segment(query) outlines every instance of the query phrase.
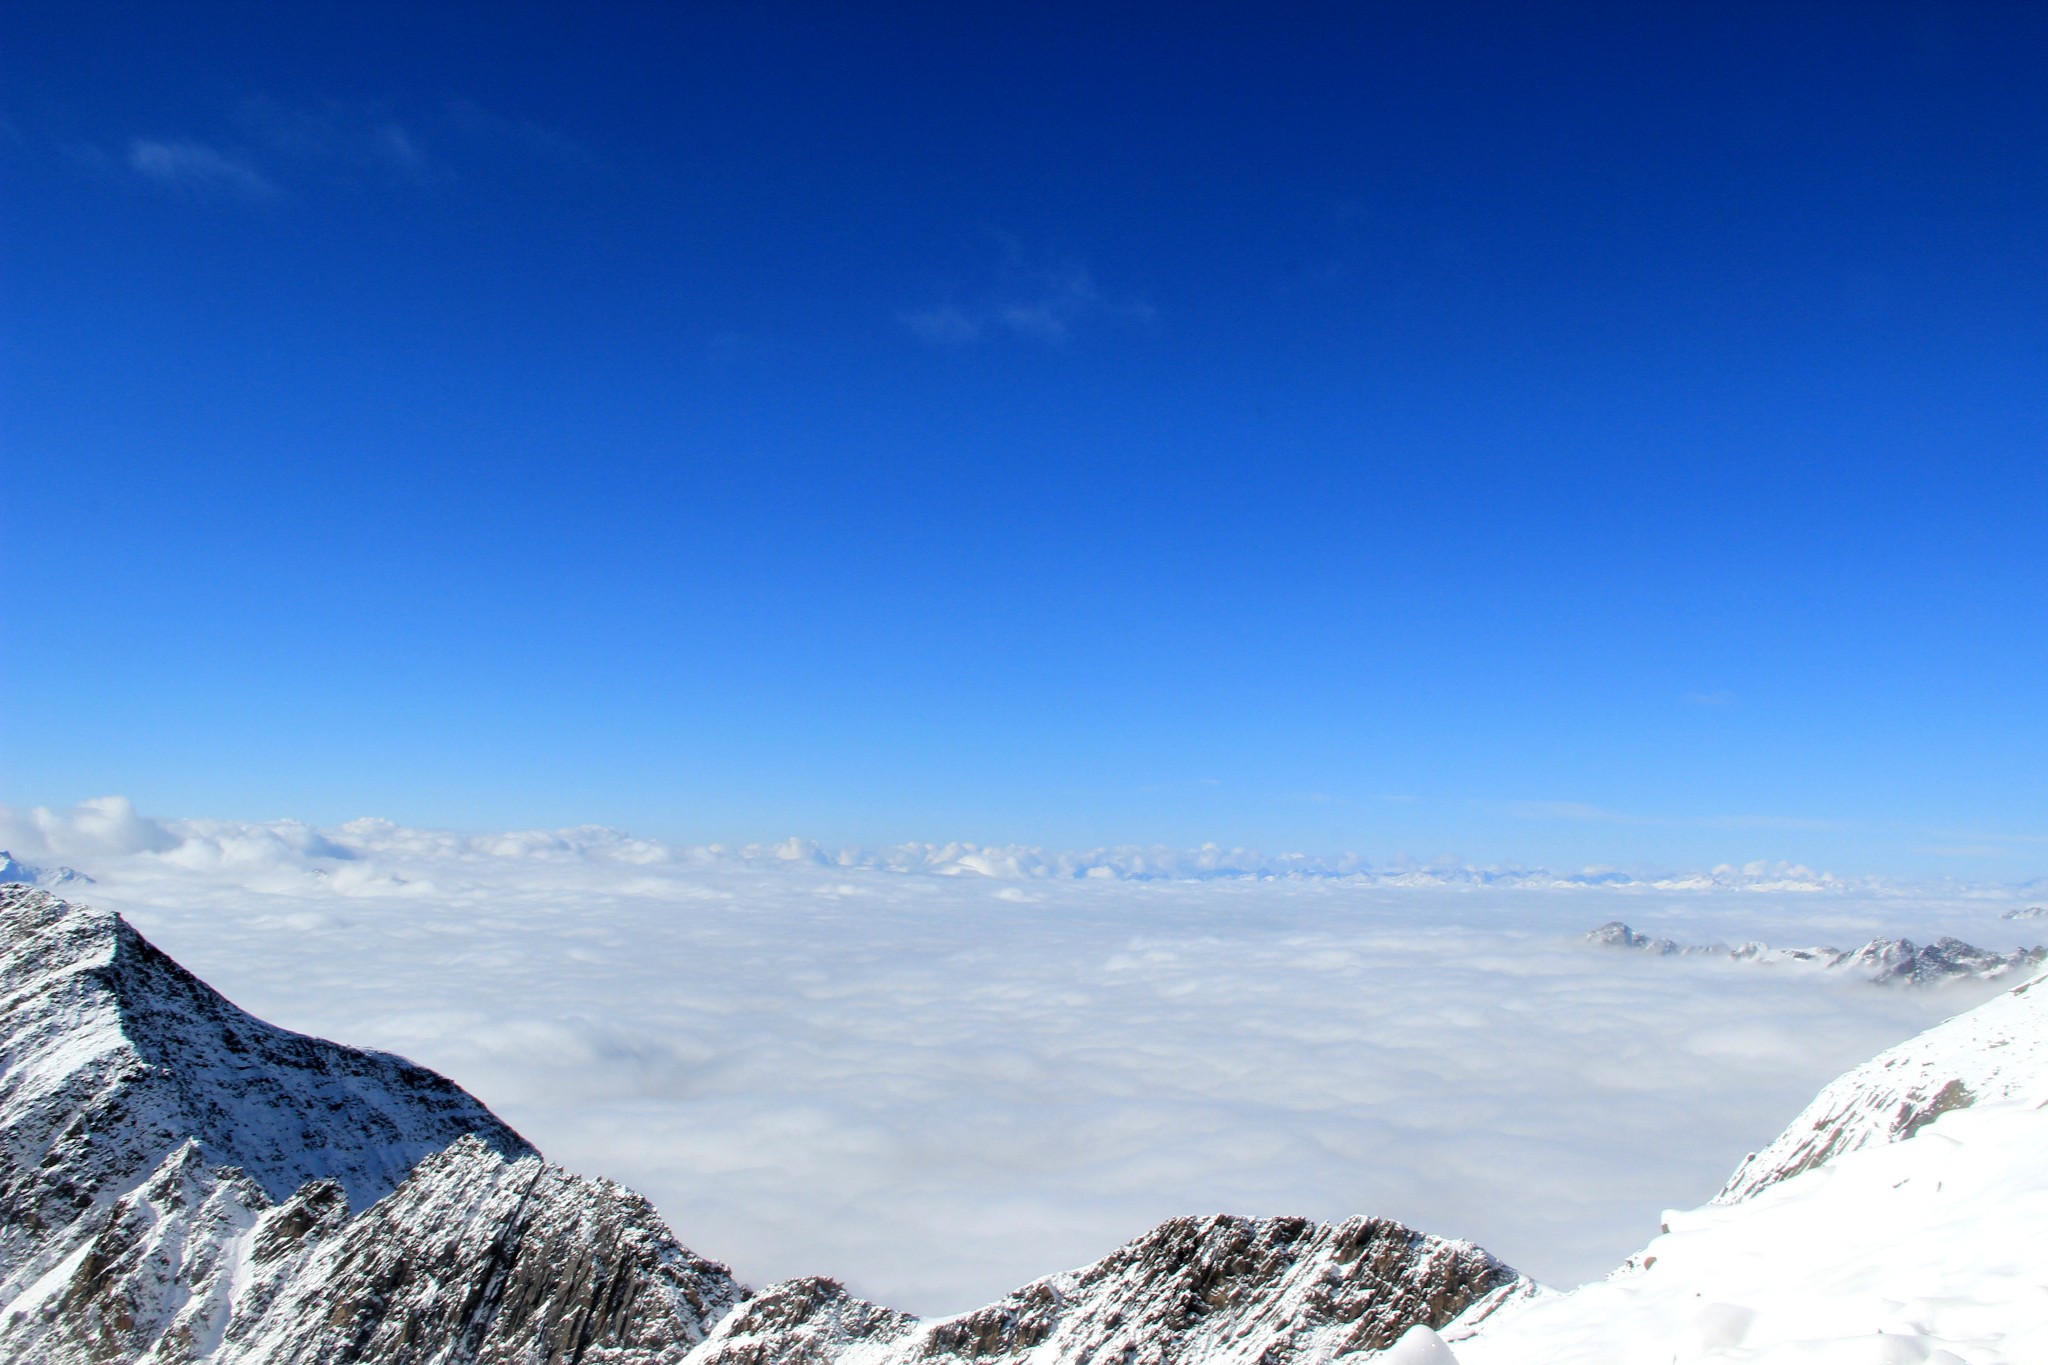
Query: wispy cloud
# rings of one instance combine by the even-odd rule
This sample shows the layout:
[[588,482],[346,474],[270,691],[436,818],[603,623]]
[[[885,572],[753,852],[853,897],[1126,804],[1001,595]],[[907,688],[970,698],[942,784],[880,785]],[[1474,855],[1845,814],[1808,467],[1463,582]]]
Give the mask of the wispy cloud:
[[1105,291],[1083,264],[1069,259],[1033,260],[1015,239],[1005,239],[1003,257],[993,283],[958,292],[941,303],[900,311],[897,318],[919,339],[939,346],[962,346],[990,337],[1005,337],[1051,344],[1064,343],[1078,328],[1091,323],[1148,324],[1156,315],[1152,306],[1140,298]]
[[281,191],[242,155],[191,139],[136,138],[130,143],[125,161],[129,169],[145,180],[187,193],[222,194],[251,201],[275,199]]
[[939,345],[961,345],[977,340],[983,334],[984,324],[957,307],[943,305],[938,307],[905,311],[899,315],[901,321],[922,340]]
[[434,167],[418,134],[394,117],[385,106],[372,102],[331,101],[311,107],[288,106],[265,97],[244,102],[236,121],[250,140],[280,158],[333,175],[368,177],[390,183],[416,183],[430,178]]
[[1685,694],[1685,700],[1690,704],[1697,706],[1718,708],[1732,706],[1738,699],[1733,691],[1719,690],[1721,691],[1694,691]]
[[434,184],[491,165],[494,173],[513,160],[564,167],[590,164],[584,149],[559,131],[533,121],[499,116],[470,101],[451,101],[443,110],[406,120],[383,102],[334,100],[309,104],[290,104],[257,96],[226,112],[220,126],[208,133],[136,136],[120,156],[89,145],[65,149],[84,167],[98,175],[125,175],[188,194],[211,194],[252,202],[268,201],[321,186],[393,190]]
[[531,119],[503,116],[471,100],[459,99],[449,103],[445,117],[447,125],[452,132],[475,143],[494,144],[558,166],[583,166],[593,162],[594,158],[588,150],[557,127]]

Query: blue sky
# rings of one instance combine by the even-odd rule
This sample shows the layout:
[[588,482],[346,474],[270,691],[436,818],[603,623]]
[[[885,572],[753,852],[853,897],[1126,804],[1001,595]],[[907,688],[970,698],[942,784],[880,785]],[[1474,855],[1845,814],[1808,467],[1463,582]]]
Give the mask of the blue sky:
[[1643,6],[850,6],[13,5],[0,20],[7,528],[0,540],[0,800],[58,804],[118,791],[154,812],[492,827],[601,821],[668,838],[1201,843],[1568,865],[1797,859],[1844,870],[2012,879],[2044,871],[2043,417],[2048,417],[2048,13],[2025,5]]

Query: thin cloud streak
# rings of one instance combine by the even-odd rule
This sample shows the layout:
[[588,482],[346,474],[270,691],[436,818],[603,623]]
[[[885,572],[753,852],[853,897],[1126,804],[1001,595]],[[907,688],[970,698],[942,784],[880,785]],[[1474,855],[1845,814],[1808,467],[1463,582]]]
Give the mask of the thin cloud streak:
[[280,189],[242,156],[192,139],[137,138],[130,142],[125,160],[130,170],[146,180],[186,192],[220,193],[254,202],[268,201],[279,197]]
[[993,335],[1055,345],[1065,343],[1077,329],[1090,324],[1143,325],[1153,321],[1157,310],[1141,299],[1105,293],[1085,266],[1069,259],[1031,265],[1020,243],[1005,237],[1005,258],[993,286],[980,291],[979,301],[968,303],[952,300],[926,307],[899,311],[898,320],[916,336],[929,344],[951,347],[963,346]]

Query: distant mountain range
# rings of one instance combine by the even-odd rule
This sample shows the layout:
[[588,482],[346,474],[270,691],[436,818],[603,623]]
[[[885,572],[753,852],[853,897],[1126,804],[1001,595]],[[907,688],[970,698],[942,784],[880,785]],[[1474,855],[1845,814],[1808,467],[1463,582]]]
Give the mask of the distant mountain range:
[[1732,947],[1720,944],[1688,945],[1635,932],[1625,922],[1612,921],[1585,934],[1586,942],[1655,955],[1714,956],[1759,963],[1786,963],[1861,976],[1873,982],[1915,985],[1965,978],[1992,980],[2032,971],[2048,958],[2048,948],[2038,946],[2005,954],[1979,948],[1947,935],[1920,946],[1905,938],[1875,938],[1853,951],[1828,947],[1774,948],[1754,940]]
[[[555,1167],[458,1085],[402,1059],[293,1034],[250,1017],[159,952],[121,918],[18,883],[0,887],[0,1358],[51,1365],[202,1361],[236,1365],[428,1365],[970,1365],[1292,1365],[1379,1358],[1395,1364],[1693,1359],[1682,1343],[1742,1351],[1741,1359],[1993,1360],[2003,1333],[2020,1345],[2042,1308],[1999,1309],[1947,1293],[1970,1309],[1971,1345],[1948,1341],[1936,1308],[1906,1355],[1883,1342],[1840,1258],[1894,1253],[1885,1239],[1833,1237],[1824,1256],[1789,1245],[1745,1304],[1701,1303],[1712,1277],[1746,1273],[1755,1258],[1720,1249],[1766,1223],[1832,1232],[1832,1199],[1880,1206],[1885,1231],[1972,1265],[1980,1229],[1964,1203],[1934,1209],[1883,1193],[1896,1165],[1931,1170],[1965,1139],[1999,1200],[1979,1222],[2048,1207],[2048,1173],[2005,1153],[2048,1149],[2048,1013],[2029,983],[1840,1079],[1781,1137],[1746,1160],[1719,1200],[1600,1284],[1567,1295],[1543,1289],[1478,1248],[1368,1216],[1337,1223],[1216,1215],[1172,1219],[1086,1268],[1046,1277],[976,1311],[927,1321],[855,1298],[834,1280],[807,1277],[755,1291],[679,1242],[647,1202],[618,1185]],[[2048,1239],[1999,1233],[1998,1254],[2032,1285],[2048,1280]],[[1841,1347],[1863,1354],[1773,1354],[1778,1338],[1817,1313]],[[1619,925],[1624,947],[1657,947]],[[1823,1165],[1838,1184],[1812,1184]]]

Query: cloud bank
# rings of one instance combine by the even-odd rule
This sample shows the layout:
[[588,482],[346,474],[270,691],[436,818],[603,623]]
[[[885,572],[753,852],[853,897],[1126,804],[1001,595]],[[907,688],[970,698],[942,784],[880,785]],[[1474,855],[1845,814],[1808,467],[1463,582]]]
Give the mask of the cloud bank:
[[870,1295],[922,1312],[968,1307],[1044,1272],[1090,1260],[1167,1215],[1191,1212],[1383,1214],[1478,1241],[1542,1278],[1565,1284],[1602,1273],[1651,1234],[1660,1208],[1700,1202],[1829,1077],[1997,987],[1904,992],[1718,961],[1609,954],[1575,940],[1612,917],[1673,937],[1801,939],[1944,932],[2002,947],[2036,926],[1999,917],[2027,900],[2024,888],[1908,887],[1765,866],[1672,877],[1458,867],[1376,868],[1223,849],[1053,851],[941,843],[838,852],[807,843],[680,847],[597,828],[465,835],[364,819],[344,826],[154,819],[111,797],[67,811],[0,809],[0,844],[24,859],[65,862],[98,879],[80,895],[116,909],[246,1007],[286,1025],[415,1057],[466,1084],[557,1159],[645,1190],[690,1244],[758,1282],[799,1273],[834,1273]]

